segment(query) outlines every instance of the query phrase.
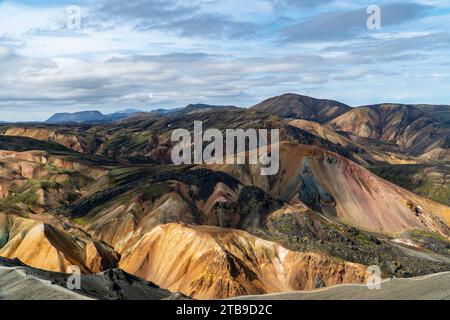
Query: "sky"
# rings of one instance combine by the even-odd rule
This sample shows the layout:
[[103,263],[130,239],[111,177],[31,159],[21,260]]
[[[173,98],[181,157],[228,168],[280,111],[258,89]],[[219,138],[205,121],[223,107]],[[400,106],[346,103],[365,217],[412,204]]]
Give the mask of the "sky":
[[[248,107],[268,98],[288,92],[336,100],[354,106],[386,102],[450,104],[450,0],[381,1],[341,0],[126,0],[70,0],[28,0],[0,1],[0,121],[43,121],[56,112],[72,112],[84,110],[98,110],[105,113],[131,108],[147,111],[159,108],[177,108],[192,103],[204,103]],[[372,15],[366,11],[371,4],[380,7],[381,29],[367,28],[367,19]]]

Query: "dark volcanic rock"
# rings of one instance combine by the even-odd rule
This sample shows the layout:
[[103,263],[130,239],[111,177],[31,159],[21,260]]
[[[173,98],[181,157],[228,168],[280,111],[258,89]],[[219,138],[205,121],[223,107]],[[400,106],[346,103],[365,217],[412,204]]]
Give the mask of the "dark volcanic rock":
[[[74,299],[85,297],[89,298],[105,300],[151,300],[174,299],[183,299],[187,298],[179,294],[172,294],[169,290],[162,289],[154,284],[129,274],[120,269],[111,269],[101,273],[88,275],[86,274],[81,275],[81,289],[73,289]],[[0,273],[9,271],[2,267],[18,269],[23,274],[22,278],[18,277],[18,283],[24,279],[35,279],[48,281],[48,285],[43,288],[47,292],[42,292],[43,297],[51,295],[49,292],[67,291],[67,285],[70,274],[56,273],[28,267],[16,259],[12,260],[0,257]],[[4,299],[15,299],[15,293],[9,293],[0,287],[0,296]],[[14,287],[16,284],[8,282],[8,286]],[[29,287],[30,295],[35,288]],[[19,292],[22,299],[25,292]],[[42,284],[42,281],[36,281],[36,283]]]

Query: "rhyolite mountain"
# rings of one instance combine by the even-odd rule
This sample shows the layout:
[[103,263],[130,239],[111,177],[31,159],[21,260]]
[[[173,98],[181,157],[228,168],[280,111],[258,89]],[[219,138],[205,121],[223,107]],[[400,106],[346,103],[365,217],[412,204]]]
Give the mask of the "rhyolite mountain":
[[431,114],[424,112],[422,108],[409,105],[393,104],[381,104],[355,108],[329,121],[327,126],[335,130],[348,133],[358,137],[391,143],[398,148],[401,153],[419,157],[446,161],[450,161],[450,155],[448,151],[450,146],[450,125],[440,122]]
[[[364,283],[368,277],[367,266],[379,265],[383,276],[409,277],[450,271],[450,218],[448,176],[446,123],[423,111],[422,107],[391,104],[353,108],[328,100],[321,100],[289,94],[266,101],[263,108],[242,109],[230,106],[191,105],[171,112],[148,112],[113,121],[54,124],[0,124],[0,255],[8,259],[18,259],[30,267],[55,272],[67,272],[70,265],[78,265],[85,275],[111,274],[121,279],[128,274],[141,278],[137,286],[147,281],[171,292],[178,292],[191,298],[211,299],[320,288],[326,286]],[[259,165],[205,165],[173,166],[170,159],[172,147],[171,132],[178,128],[193,130],[193,121],[203,121],[204,128],[253,128],[280,129],[280,170],[275,176],[261,177]],[[101,275],[97,283],[115,284]],[[15,281],[23,280],[14,273]]]
[[264,111],[285,118],[294,118],[315,121],[315,122],[324,123],[350,110],[351,107],[342,103],[333,100],[321,99],[316,99],[311,97],[288,93],[268,99],[250,108],[256,111]]

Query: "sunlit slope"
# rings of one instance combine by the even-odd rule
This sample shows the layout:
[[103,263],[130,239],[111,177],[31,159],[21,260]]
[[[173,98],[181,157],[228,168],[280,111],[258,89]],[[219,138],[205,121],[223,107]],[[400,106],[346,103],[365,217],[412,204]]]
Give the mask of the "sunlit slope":
[[120,268],[144,278],[172,291],[178,291],[195,298],[204,299],[233,297],[240,295],[316,288],[317,282],[322,282],[328,285],[343,283],[360,283],[366,279],[366,266],[344,262],[325,255],[308,252],[293,252],[269,241],[262,240],[242,231],[202,226],[190,226],[178,224],[170,224],[160,226],[145,234],[129,253],[121,259]]
[[450,221],[450,208],[414,194],[378,177],[362,167],[347,159],[320,148],[283,142],[280,146],[280,169],[277,175],[269,177],[260,177],[258,166],[216,165],[210,167],[226,172],[245,184],[254,184],[272,195],[291,202],[300,201],[312,209],[323,214],[328,217],[360,228],[377,232],[400,233],[410,229],[417,229],[428,230],[447,234]]

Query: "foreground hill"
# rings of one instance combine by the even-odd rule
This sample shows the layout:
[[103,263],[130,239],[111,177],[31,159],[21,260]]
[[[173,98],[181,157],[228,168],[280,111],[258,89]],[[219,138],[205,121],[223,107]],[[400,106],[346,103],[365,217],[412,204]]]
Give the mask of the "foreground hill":
[[[15,260],[0,258],[0,299],[29,300],[82,300],[86,299],[133,300],[186,299],[183,295],[173,294],[166,290],[160,288],[151,283],[130,275],[119,269],[114,269],[94,275],[81,275],[82,286],[80,290],[68,290],[66,286],[68,275],[31,268]],[[231,299],[262,300],[268,299],[291,300],[352,300],[356,299],[385,300],[395,300],[399,299],[408,300],[422,299],[429,300],[450,300],[450,292],[444,284],[450,282],[450,274],[446,272],[432,275],[405,279],[386,280],[381,283],[381,290],[370,290],[364,285],[353,285],[349,284],[332,286],[327,288],[322,288],[311,291],[298,291],[236,297]]]
[[306,292],[295,292],[241,297],[236,299],[265,300],[358,300],[450,300],[450,290],[445,284],[450,282],[450,272],[445,272],[427,276],[405,279],[386,280],[381,283],[381,290],[370,290],[364,285],[343,285]]
[[[69,225],[64,225],[59,228],[51,225],[51,220],[47,223],[21,217],[11,213],[4,213],[0,212],[0,257],[12,258],[17,258],[29,265],[34,267],[57,272],[67,272],[70,266],[74,265],[78,266],[83,273],[92,273],[99,272],[114,267],[117,263],[120,257],[112,248],[102,242],[94,240],[81,230],[77,228],[73,228]],[[54,220],[53,224],[57,225]]]
[[183,298],[182,295],[174,294],[155,285],[133,276],[119,269],[113,269],[100,273],[92,275],[81,275],[81,288],[72,290],[67,289],[67,282],[69,275],[61,273],[50,272],[33,268],[23,264],[19,261],[6,259],[0,257],[0,300],[4,299],[11,300],[81,300],[90,299],[113,300],[147,300],[176,299]]
[[295,118],[314,121],[316,122],[323,123],[328,121],[350,110],[351,107],[342,103],[333,100],[319,99],[293,94],[283,94],[283,95],[271,98],[260,103],[250,108],[250,110],[267,112],[284,118]]

